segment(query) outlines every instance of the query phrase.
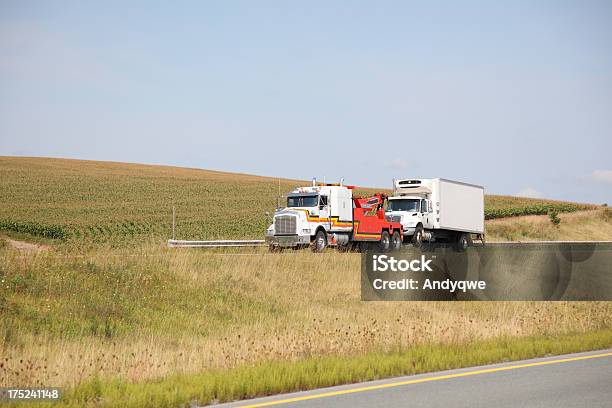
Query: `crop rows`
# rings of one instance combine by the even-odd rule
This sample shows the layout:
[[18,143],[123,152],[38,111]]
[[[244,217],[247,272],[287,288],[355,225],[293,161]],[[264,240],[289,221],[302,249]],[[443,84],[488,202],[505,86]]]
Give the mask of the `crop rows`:
[[511,217],[529,215],[543,215],[547,214],[551,211],[562,212],[572,212],[591,208],[591,206],[571,203],[556,203],[552,204],[545,204],[529,205],[518,207],[498,208],[485,210],[485,219],[493,219]]
[[35,222],[27,222],[9,221],[5,220],[0,222],[0,230],[28,234],[44,238],[55,239],[66,239],[70,234],[62,227],[58,225],[46,225]]
[[[172,207],[176,207],[176,237],[180,239],[260,239],[270,220],[264,213],[274,211],[279,190],[279,179],[184,168],[56,159],[0,157],[0,230],[26,233],[37,236],[77,242],[102,243],[121,246],[129,242],[150,238],[160,243],[172,236]],[[500,196],[485,196],[486,219],[532,214],[545,214],[553,207],[559,212],[573,211],[584,206],[578,204]],[[291,180],[280,180],[281,195],[306,182]],[[373,189],[356,190],[357,194],[372,193]]]

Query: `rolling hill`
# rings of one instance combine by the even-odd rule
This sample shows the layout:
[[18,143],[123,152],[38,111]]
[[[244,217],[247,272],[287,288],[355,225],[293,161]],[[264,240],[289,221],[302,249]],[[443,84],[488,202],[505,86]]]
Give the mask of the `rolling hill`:
[[[260,238],[268,222],[264,213],[275,208],[280,184],[281,194],[309,182],[188,168],[109,162],[42,158],[0,157],[0,230],[24,233],[40,237],[72,241],[122,245],[131,242],[144,240],[163,241],[171,236],[172,206],[176,208],[176,221],[177,237],[183,239]],[[484,201],[487,219],[530,214],[545,214],[551,207],[563,212],[593,208],[591,205],[513,197],[488,195]],[[360,189],[356,193],[369,193],[375,189]]]

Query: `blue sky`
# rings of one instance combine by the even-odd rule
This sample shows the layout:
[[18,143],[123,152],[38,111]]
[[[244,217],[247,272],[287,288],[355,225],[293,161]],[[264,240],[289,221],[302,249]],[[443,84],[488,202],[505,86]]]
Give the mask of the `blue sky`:
[[0,1],[0,155],[50,156],[176,165],[306,179],[314,176],[333,180],[343,176],[352,184],[390,187],[392,177],[445,177],[484,185],[491,194],[518,194],[612,204],[612,3],[604,1],[428,2],[274,2],[260,1],[128,2]]

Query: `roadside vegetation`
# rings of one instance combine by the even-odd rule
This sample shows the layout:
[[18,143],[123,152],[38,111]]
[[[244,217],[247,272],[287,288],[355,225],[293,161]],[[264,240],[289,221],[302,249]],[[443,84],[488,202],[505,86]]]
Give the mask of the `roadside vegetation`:
[[468,347],[461,345],[424,345],[384,352],[370,352],[357,356],[314,356],[295,361],[270,361],[223,370],[210,370],[194,375],[172,375],[155,382],[141,383],[131,383],[121,379],[107,380],[96,378],[83,383],[68,393],[62,405],[77,407],[103,405],[129,407],[174,407],[232,401],[289,392],[379,379],[397,376],[441,371],[454,368],[476,366],[500,362],[589,350],[595,350],[609,347],[612,339],[612,331],[608,330],[589,334],[514,339],[506,338],[474,342]]
[[[153,406],[176,406],[166,391],[180,384],[192,384],[174,395],[186,404],[190,398],[200,398],[200,402],[264,394],[280,390],[344,382],[354,366],[353,381],[381,376],[435,369],[441,364],[436,356],[459,349],[473,350],[470,359],[442,360],[445,368],[477,361],[513,358],[498,351],[517,340],[523,357],[531,356],[527,351],[544,338],[556,344],[558,337],[573,336],[568,346],[550,349],[561,352],[590,348],[588,339],[597,338],[592,347],[612,345],[612,304],[603,302],[364,302],[360,301],[359,254],[333,253],[319,254],[303,251],[278,254],[257,253],[245,255],[201,250],[172,250],[159,246],[115,250],[101,249],[74,257],[54,250],[27,253],[11,248],[0,249],[0,310],[3,317],[0,323],[0,386],[50,385],[66,387],[75,406],[82,402],[117,401],[136,390],[134,406],[145,406],[150,391],[156,394]],[[318,364],[339,364],[338,369],[306,379]],[[294,380],[272,387],[279,366]],[[242,380],[261,375],[262,382],[238,385]],[[400,363],[415,357],[414,366],[403,367]],[[212,394],[191,394],[195,388],[208,392]],[[211,383],[226,390],[210,391]],[[410,354],[415,349],[424,354]]]

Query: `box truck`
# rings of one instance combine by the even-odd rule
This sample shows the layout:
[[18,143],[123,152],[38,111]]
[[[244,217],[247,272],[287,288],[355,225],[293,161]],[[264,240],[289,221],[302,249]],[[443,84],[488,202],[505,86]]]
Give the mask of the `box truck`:
[[399,179],[393,181],[393,194],[388,198],[388,202],[385,212],[387,219],[392,222],[399,222],[403,228],[405,241],[411,241],[413,245],[419,247],[425,242],[448,242],[458,244],[459,248],[465,249],[472,244],[474,239],[480,240],[484,244],[485,239],[484,222],[484,188],[476,185],[439,178],[433,179]]

